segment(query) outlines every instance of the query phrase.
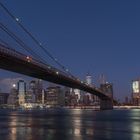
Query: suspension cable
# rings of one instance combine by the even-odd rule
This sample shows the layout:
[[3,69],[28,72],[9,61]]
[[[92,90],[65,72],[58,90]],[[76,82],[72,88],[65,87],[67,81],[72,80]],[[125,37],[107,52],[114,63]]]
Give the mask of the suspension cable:
[[38,58],[44,62],[46,60],[43,59],[37,54],[32,50],[31,51],[30,47],[26,47],[27,45],[18,37],[4,25],[1,23],[0,24],[0,28],[5,32],[14,40],[25,50],[33,56],[33,57]]
[[26,26],[22,26],[24,25],[20,23],[18,18],[13,15],[0,1],[0,6],[4,9],[11,18],[23,29],[26,34],[28,34],[29,37],[43,50],[54,62],[58,65],[67,73],[72,77],[75,78],[64,65],[63,65],[55,58],[53,56],[48,50],[44,47],[43,46],[35,37],[32,33],[27,30],[28,29],[24,27]]

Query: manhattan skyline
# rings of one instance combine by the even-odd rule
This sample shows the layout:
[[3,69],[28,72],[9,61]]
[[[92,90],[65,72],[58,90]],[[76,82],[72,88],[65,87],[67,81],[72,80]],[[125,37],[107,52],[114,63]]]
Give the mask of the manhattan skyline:
[[[46,46],[48,50],[66,66],[67,66],[72,73],[83,80],[88,72],[93,76],[93,82],[97,85],[100,74],[104,74],[107,81],[113,83],[114,87],[114,93],[117,98],[123,98],[131,95],[131,81],[139,78],[140,72],[140,67],[138,63],[139,58],[139,54],[140,48],[139,49],[140,42],[138,37],[140,32],[140,20],[139,16],[140,12],[139,6],[140,2],[136,1],[125,0],[111,1],[112,0],[105,1],[101,0],[89,1],[91,0],[86,1],[84,0],[80,1],[76,0],[68,1],[61,0],[59,2],[55,0],[51,1],[36,1],[31,0],[27,2],[28,1],[20,1],[20,2],[16,0],[12,1],[2,1],[10,10],[11,12],[15,14],[28,29]],[[1,80],[7,78],[18,78],[23,76],[18,74],[14,74],[0,69],[0,74]],[[22,78],[28,79],[28,77],[26,76]]]

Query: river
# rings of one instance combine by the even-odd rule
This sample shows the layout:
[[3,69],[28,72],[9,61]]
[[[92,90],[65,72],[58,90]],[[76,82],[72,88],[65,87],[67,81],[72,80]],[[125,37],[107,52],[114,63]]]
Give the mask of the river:
[[59,110],[43,111],[14,111],[0,110],[0,140],[140,140],[140,109],[118,110],[95,111],[91,110],[77,110],[71,109],[63,110]]

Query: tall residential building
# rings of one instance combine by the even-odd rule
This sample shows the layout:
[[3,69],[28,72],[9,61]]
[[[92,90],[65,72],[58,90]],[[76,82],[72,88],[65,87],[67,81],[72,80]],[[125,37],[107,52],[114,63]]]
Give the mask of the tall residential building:
[[26,88],[26,82],[25,84],[24,80],[19,80],[18,83],[18,89],[17,87],[18,93],[18,97],[19,105],[26,103],[25,102]]
[[140,79],[136,80],[133,80],[132,83],[132,97],[133,105],[140,105]]

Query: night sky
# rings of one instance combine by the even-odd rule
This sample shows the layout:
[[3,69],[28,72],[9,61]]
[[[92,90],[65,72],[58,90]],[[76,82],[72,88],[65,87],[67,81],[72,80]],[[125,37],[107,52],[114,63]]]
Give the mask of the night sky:
[[[85,75],[89,72],[93,77],[93,83],[97,85],[99,84],[99,75],[104,73],[106,80],[114,84],[114,93],[116,98],[122,99],[126,96],[131,96],[131,81],[139,78],[140,74],[140,7],[140,0],[22,0],[24,1],[14,0],[11,1],[7,0],[1,0],[2,3],[13,13],[21,20],[22,24],[26,26],[58,60],[66,66],[75,75],[81,78],[81,79],[85,79]],[[6,79],[16,78],[23,77],[22,75],[0,70],[0,79],[1,83]],[[5,13],[2,13],[2,20],[6,20],[4,18]],[[11,23],[6,18],[8,26]],[[29,79],[26,76],[25,79]],[[1,36],[3,35],[1,31]]]

